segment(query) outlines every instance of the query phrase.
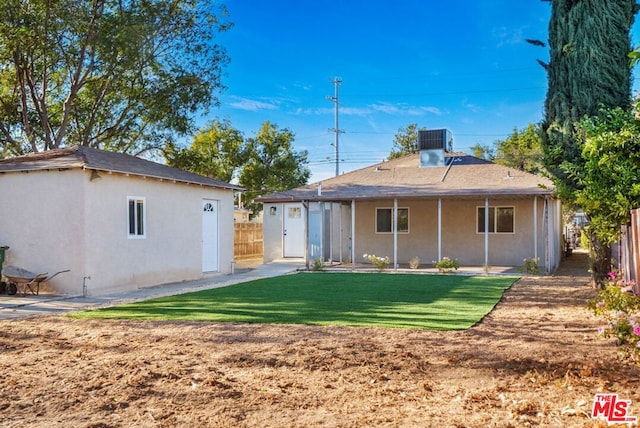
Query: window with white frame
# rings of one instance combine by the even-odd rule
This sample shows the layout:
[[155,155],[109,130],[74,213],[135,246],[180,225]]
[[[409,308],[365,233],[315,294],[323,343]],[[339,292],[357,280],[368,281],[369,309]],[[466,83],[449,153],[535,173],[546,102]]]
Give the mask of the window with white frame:
[[[393,229],[393,208],[376,208],[376,233],[392,233]],[[399,233],[409,233],[409,208],[397,208],[397,220],[398,224],[397,231]]]
[[145,198],[139,197],[128,197],[128,238],[146,238],[146,227],[145,223],[146,217]]
[[[503,233],[510,234],[514,233],[514,216],[515,208],[511,206],[495,207],[490,206],[488,210],[489,218],[488,224],[489,228],[488,233]],[[485,206],[477,206],[477,233],[485,233]]]

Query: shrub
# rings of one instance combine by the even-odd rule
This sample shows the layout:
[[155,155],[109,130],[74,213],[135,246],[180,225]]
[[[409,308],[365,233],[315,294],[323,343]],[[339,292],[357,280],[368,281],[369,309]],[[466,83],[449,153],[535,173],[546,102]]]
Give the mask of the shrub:
[[417,257],[413,257],[409,262],[409,265],[411,269],[418,269],[418,268],[420,265],[420,258],[416,256]]
[[621,357],[631,359],[636,361],[640,360],[640,298],[635,292],[635,282],[625,282],[617,272],[609,272],[607,281],[604,289],[598,291],[598,297],[593,299],[588,302],[589,309],[602,320],[602,324],[598,327],[598,334],[605,338],[616,338]]
[[457,270],[460,266],[460,265],[457,259],[452,259],[445,256],[439,261],[434,261],[434,266],[442,273],[449,273]]
[[314,271],[322,271],[324,267],[324,263],[322,259],[323,258],[314,259],[311,265],[311,270]]
[[539,268],[538,264],[539,262],[539,258],[526,258],[524,259],[523,260],[523,265],[519,267],[519,271],[524,274],[531,275],[535,275],[539,274]]
[[380,271],[382,271],[388,267],[390,263],[390,260],[388,256],[383,257],[379,257],[372,254],[371,255],[367,254],[364,254],[363,257],[369,261]]

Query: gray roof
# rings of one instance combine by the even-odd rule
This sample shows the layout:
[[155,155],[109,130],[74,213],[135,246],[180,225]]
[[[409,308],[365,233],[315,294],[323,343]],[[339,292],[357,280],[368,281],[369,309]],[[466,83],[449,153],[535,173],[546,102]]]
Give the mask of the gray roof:
[[69,169],[84,169],[134,175],[145,177],[163,179],[214,187],[236,190],[243,190],[242,187],[175,168],[126,154],[100,150],[83,146],[70,147],[30,154],[22,156],[4,159],[0,159],[0,173],[15,172]]
[[553,195],[555,190],[553,183],[547,178],[500,165],[462,153],[447,154],[447,158],[450,163],[446,166],[419,167],[420,155],[416,154],[380,163],[316,183],[283,192],[274,193],[257,198],[257,202],[318,201],[345,201],[363,199],[454,197],[504,197],[546,195]]

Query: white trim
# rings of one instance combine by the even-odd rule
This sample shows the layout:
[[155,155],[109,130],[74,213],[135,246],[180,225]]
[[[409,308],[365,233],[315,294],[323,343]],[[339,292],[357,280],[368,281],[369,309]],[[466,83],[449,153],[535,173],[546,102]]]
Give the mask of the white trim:
[[[398,246],[398,232],[397,227],[392,227],[393,237],[393,256],[394,270],[397,270],[398,264],[397,260]],[[397,225],[398,221],[398,203],[397,198],[394,198],[394,205],[393,210],[392,225]],[[377,220],[377,214],[376,217]],[[408,217],[408,212],[407,215]]]
[[[145,197],[133,196],[127,196],[126,213],[127,213],[126,218],[127,235],[128,239],[146,239],[147,235],[147,222],[146,218],[147,206]],[[137,213],[137,209],[134,210],[135,221],[135,225],[136,233],[131,233],[130,224],[130,202],[134,201],[134,206],[137,207],[140,202],[142,206],[142,228],[143,230],[141,234],[137,233],[138,226],[139,222]]]
[[351,257],[352,265],[355,266],[356,262],[356,242],[355,237],[356,233],[356,216],[355,218],[356,210],[356,202],[354,198],[351,202]]
[[[395,229],[394,224],[395,225],[393,217],[394,211],[394,207],[376,207],[375,209],[374,228],[375,234],[380,234],[384,235],[393,234]],[[391,231],[387,232],[378,232],[378,218],[377,214],[378,210],[384,210],[389,210],[392,217],[391,222],[392,222],[391,227]],[[410,211],[409,207],[397,207],[397,210],[407,210],[407,231],[398,231],[399,234],[410,234]]]
[[442,260],[442,199],[438,197],[438,202],[437,225],[437,234],[438,254],[437,259],[438,261]]
[[[515,227],[516,223],[515,215],[516,217],[516,211],[515,206],[509,205],[500,205],[490,206],[484,205],[486,206],[476,206],[475,214],[476,220],[476,235],[484,234],[488,230],[489,216],[489,211],[490,209],[494,210],[494,222],[493,226],[494,230],[493,232],[489,231],[488,234],[505,235],[513,235],[517,232]],[[506,208],[511,208],[513,211],[513,232],[498,232],[497,229],[498,222],[496,212],[497,209],[503,209]],[[481,208],[485,208],[485,232],[479,232],[478,214],[478,210]]]
[[534,196],[533,201],[533,236],[534,254],[534,258],[537,259],[538,257],[538,244],[537,223],[537,198],[538,197]]
[[[485,220],[484,243],[485,257],[485,261],[484,265],[487,270],[489,266],[489,199],[485,197],[485,203],[484,207],[485,211]],[[476,218],[477,216],[477,209],[476,211]],[[477,233],[477,226],[476,231]],[[476,222],[477,224],[477,219]]]

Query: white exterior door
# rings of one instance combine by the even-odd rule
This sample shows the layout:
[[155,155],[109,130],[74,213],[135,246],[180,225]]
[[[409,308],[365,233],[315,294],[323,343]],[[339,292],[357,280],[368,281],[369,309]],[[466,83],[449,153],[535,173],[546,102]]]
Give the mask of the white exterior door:
[[219,205],[218,201],[210,200],[203,200],[202,219],[202,268],[203,272],[213,272],[219,270],[219,228],[218,217]]
[[284,212],[283,233],[284,237],[283,244],[284,247],[283,252],[283,257],[304,257],[304,225],[303,208],[302,204],[284,204]]

